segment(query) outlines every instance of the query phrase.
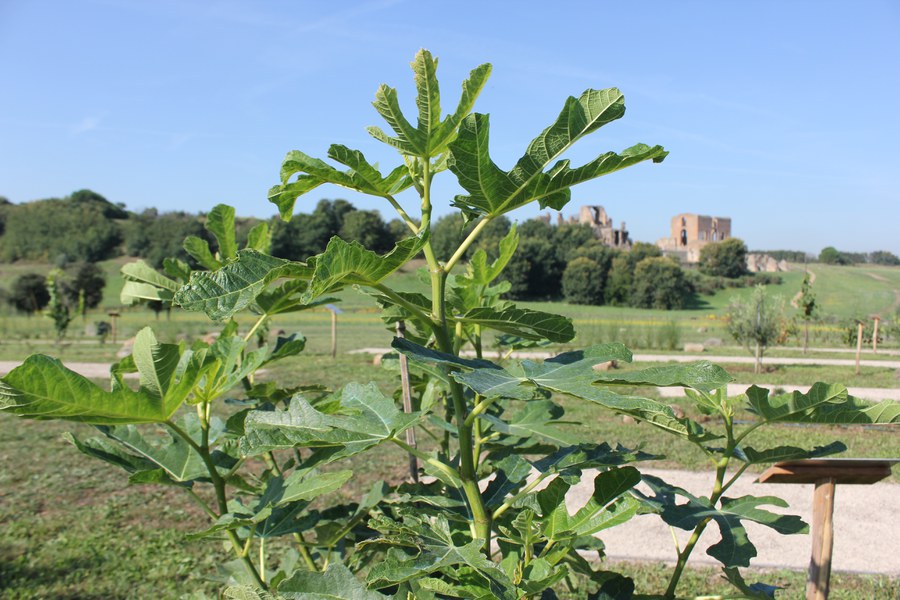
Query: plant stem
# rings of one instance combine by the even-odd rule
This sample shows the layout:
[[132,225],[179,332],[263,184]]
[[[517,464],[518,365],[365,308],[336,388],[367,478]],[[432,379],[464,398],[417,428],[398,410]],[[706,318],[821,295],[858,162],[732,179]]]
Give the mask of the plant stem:
[[383,197],[387,199],[406,225],[414,235],[418,235],[420,228],[406,212],[392,195],[387,195]]
[[[713,518],[708,517],[697,525],[687,543],[678,555],[678,559],[669,584],[663,598],[670,599],[675,598],[675,591],[688,561],[689,557],[706,527]],[[710,497],[710,505],[715,506],[727,486],[723,486],[724,479],[732,447],[731,442],[730,427],[726,427],[729,431],[729,442],[725,457],[718,461],[713,491]],[[725,423],[728,425],[728,418]]]
[[462,486],[463,482],[461,478],[460,473],[447,464],[434,458],[401,440],[394,438],[390,440],[407,452],[415,456],[424,462],[436,468],[446,475],[459,486]]
[[[201,423],[201,443],[197,444],[187,433],[171,420],[164,423],[177,435],[183,439],[197,452],[207,469],[216,494],[218,512],[216,519],[228,512],[227,501],[225,490],[225,483],[212,460],[209,450],[209,403],[203,403],[197,407]],[[242,551],[240,539],[232,529],[226,532],[234,552],[241,561],[247,572],[261,589],[267,589],[266,584],[247,555]]]
[[455,265],[462,257],[470,246],[481,232],[492,219],[489,217],[483,217],[468,235],[453,255],[447,262],[444,268],[449,273]]

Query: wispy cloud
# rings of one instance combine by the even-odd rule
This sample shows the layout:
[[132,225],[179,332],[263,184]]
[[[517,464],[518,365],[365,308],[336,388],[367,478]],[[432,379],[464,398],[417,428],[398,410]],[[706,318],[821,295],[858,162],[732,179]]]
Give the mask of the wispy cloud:
[[102,121],[101,117],[91,116],[87,116],[82,119],[76,124],[70,127],[70,132],[74,135],[80,135],[88,132],[97,129]]

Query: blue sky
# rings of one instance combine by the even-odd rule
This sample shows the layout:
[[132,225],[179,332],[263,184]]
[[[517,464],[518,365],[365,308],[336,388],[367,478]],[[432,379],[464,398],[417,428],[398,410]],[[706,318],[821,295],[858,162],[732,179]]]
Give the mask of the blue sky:
[[[354,2],[283,2],[156,0],[0,0],[0,194],[15,202],[62,196],[86,187],[135,209],[203,211],[222,201],[236,206],[240,215],[270,216],[277,211],[265,198],[286,152],[294,148],[322,158],[331,142],[358,148],[384,169],[398,165],[396,156],[364,132],[367,125],[384,125],[370,104],[380,82],[398,87],[404,108],[414,111],[410,59],[423,46],[439,57],[444,107],[455,105],[461,80],[476,64],[492,62],[494,72],[475,109],[491,114],[492,157],[503,167],[510,168],[529,141],[555,118],[566,97],[590,88],[619,87],[626,94],[627,116],[584,140],[572,155],[574,163],[639,142],[664,145],[671,153],[662,165],[641,165],[575,188],[567,215],[583,204],[602,204],[617,223],[625,220],[633,238],[650,242],[668,235],[669,219],[680,211],[731,217],[733,233],[754,248],[786,248],[817,252],[827,244],[849,251],[889,250],[900,255],[900,117],[900,2],[854,2],[498,2],[385,0]],[[319,198],[347,198],[362,208],[378,208],[390,219],[390,208],[342,189],[322,187],[297,206],[308,211]],[[458,189],[449,172],[437,188],[440,215]],[[534,206],[512,214],[521,221],[539,213]]]

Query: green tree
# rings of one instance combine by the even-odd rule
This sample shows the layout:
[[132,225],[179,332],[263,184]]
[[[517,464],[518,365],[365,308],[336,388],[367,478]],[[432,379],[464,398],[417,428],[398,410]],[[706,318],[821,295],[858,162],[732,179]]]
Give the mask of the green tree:
[[393,236],[377,211],[361,210],[355,210],[345,214],[339,234],[345,240],[358,242],[368,249],[381,253],[389,251],[394,245]]
[[692,291],[680,266],[671,259],[666,257],[650,257],[642,260],[636,265],[631,293],[631,305],[640,308],[675,309],[682,308]]
[[827,264],[842,265],[851,264],[845,254],[830,246],[823,249],[820,253],[818,258],[819,262]]
[[607,304],[618,306],[626,306],[631,305],[631,295],[634,283],[634,272],[637,264],[647,258],[662,257],[662,251],[654,244],[642,242],[636,242],[629,251],[616,255],[611,262],[608,274],[605,295]]
[[744,242],[738,238],[730,238],[723,241],[710,243],[702,247],[700,251],[699,270],[706,275],[730,278],[737,278],[747,274],[747,248]]
[[771,297],[764,286],[757,286],[751,296],[747,299],[733,298],[727,310],[728,323],[727,328],[732,337],[746,348],[755,358],[755,373],[761,373],[763,355],[769,346],[783,342],[789,330],[784,313],[783,301],[778,297]]
[[186,237],[195,236],[213,243],[214,239],[204,228],[200,216],[184,212],[168,212],[160,214],[156,209],[149,209],[130,219],[125,228],[125,248],[129,255],[143,258],[155,268],[161,267],[165,258],[176,258],[196,267],[198,263],[182,248]]
[[17,277],[13,284],[8,296],[8,302],[18,310],[30,315],[44,309],[47,305],[50,299],[45,276],[35,273],[27,273]]
[[105,272],[98,265],[91,263],[83,263],[75,269],[74,278],[60,281],[61,290],[69,306],[77,306],[83,317],[88,309],[96,308],[103,299],[103,290],[106,284]]
[[539,236],[523,237],[519,241],[518,251],[510,260],[501,278],[512,285],[507,295],[513,299],[544,299],[560,297],[562,274],[566,264],[560,261],[558,252],[553,243],[552,238]]
[[900,265],[900,257],[888,251],[876,251],[869,254],[868,261],[873,264],[892,266],[896,266]]
[[57,342],[63,339],[72,320],[71,310],[64,293],[64,285],[62,280],[64,276],[64,272],[60,269],[54,269],[48,275],[46,280],[49,297],[49,302],[47,306],[47,316],[53,320],[56,332]]
[[594,260],[583,256],[572,259],[566,266],[562,279],[562,287],[565,300],[570,303],[575,304],[596,305],[603,304],[604,298],[604,286],[605,280],[602,266]]

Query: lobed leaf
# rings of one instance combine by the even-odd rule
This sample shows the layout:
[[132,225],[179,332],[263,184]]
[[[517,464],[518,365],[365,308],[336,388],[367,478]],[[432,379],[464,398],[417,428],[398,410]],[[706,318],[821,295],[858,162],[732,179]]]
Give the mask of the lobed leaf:
[[242,250],[237,255],[236,259],[218,270],[211,272],[196,272],[192,274],[189,283],[176,292],[174,301],[187,310],[204,312],[213,320],[223,320],[231,318],[234,314],[250,305],[276,279],[283,277],[308,278],[311,271],[303,264],[273,257],[251,250]]
[[304,303],[308,303],[325,294],[336,291],[347,285],[360,285],[371,286],[377,284],[400,267],[405,264],[422,250],[427,238],[423,237],[408,238],[397,243],[389,253],[383,256],[365,248],[357,242],[347,242],[340,238],[332,237],[323,253],[310,260],[313,270],[308,288],[301,298]]
[[35,419],[59,419],[103,425],[164,422],[170,418],[186,399],[194,382],[203,376],[203,372],[195,368],[187,369],[182,373],[175,373],[172,362],[173,345],[158,344],[149,329],[145,329],[137,335],[135,350],[140,357],[138,365],[142,385],[138,392],[117,384],[112,391],[105,391],[86,378],[64,367],[60,361],[43,355],[33,355],[0,380],[0,410],[23,417]]
[[[757,555],[756,548],[750,541],[741,521],[748,520],[767,526],[783,534],[806,533],[808,528],[799,517],[776,514],[759,508],[760,505],[788,506],[784,500],[771,496],[761,497],[745,496],[733,499],[722,496],[719,508],[712,506],[707,498],[698,498],[681,488],[669,485],[657,477],[644,475],[643,480],[655,494],[652,499],[637,493],[657,509],[662,519],[669,525],[691,531],[708,518],[715,521],[721,534],[721,540],[708,548],[707,553],[729,567],[749,566],[751,559]],[[686,497],[687,503],[676,504],[676,496]]]
[[449,145],[450,153],[448,167],[457,177],[460,184],[470,195],[455,197],[454,205],[470,215],[484,215],[496,217],[537,199],[542,209],[549,206],[559,210],[569,201],[571,186],[647,160],[662,161],[667,153],[662,147],[639,144],[625,150],[620,154],[609,152],[580,167],[571,169],[567,160],[558,161],[549,171],[544,171],[579,139],[624,114],[624,98],[617,88],[587,90],[578,98],[568,98],[557,120],[529,144],[525,154],[509,172],[503,171],[491,160],[489,152],[489,119],[487,115],[471,114],[462,121],[456,140]]
[[241,439],[241,452],[246,455],[256,455],[273,450],[300,447],[331,448],[335,451],[327,457],[328,462],[359,453],[385,441],[414,425],[420,417],[419,413],[405,414],[397,409],[392,399],[386,398],[375,385],[348,384],[341,392],[340,405],[345,414],[325,414],[314,408],[301,397],[294,397],[287,411],[253,411],[248,414],[244,423],[245,437]]
[[639,370],[620,374],[609,372],[600,374],[597,380],[606,384],[646,385],[661,387],[669,387],[673,386],[688,387],[705,392],[710,392],[726,385],[734,380],[723,368],[708,361],[701,361],[686,365],[670,365]]
[[324,572],[313,572],[300,569],[295,570],[291,576],[278,585],[277,590],[279,595],[288,600],[386,600],[390,598],[376,591],[368,590],[364,584],[356,578],[348,568],[339,563],[331,563]]
[[528,309],[508,308],[504,310],[499,310],[489,307],[481,307],[472,309],[454,319],[465,324],[475,324],[509,334],[532,340],[547,340],[558,343],[563,343],[573,340],[575,333],[571,319],[563,316]]

